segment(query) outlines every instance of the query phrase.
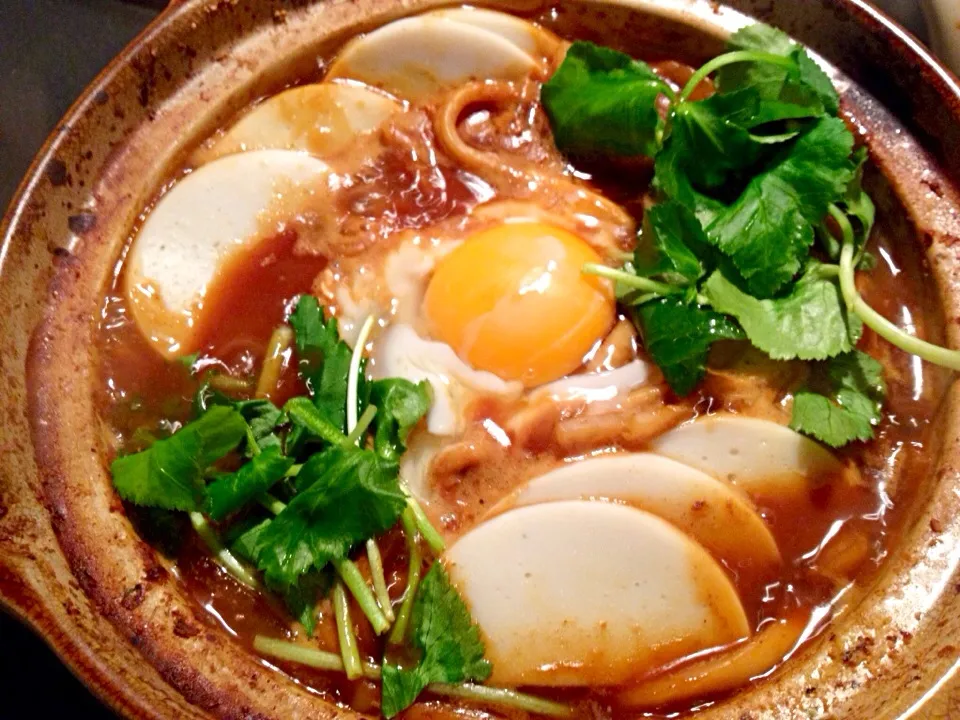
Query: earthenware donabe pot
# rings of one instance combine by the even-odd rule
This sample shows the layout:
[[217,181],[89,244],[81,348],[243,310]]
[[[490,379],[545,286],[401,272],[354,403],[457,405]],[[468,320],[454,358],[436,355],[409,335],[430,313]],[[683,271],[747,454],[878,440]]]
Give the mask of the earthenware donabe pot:
[[[100,299],[120,247],[150,197],[191,146],[251,100],[310,70],[348,36],[396,17],[444,4],[437,0],[187,0],[173,4],[96,80],[63,120],[34,163],[4,221],[0,282],[0,362],[3,408],[0,418],[0,594],[8,609],[33,627],[88,686],[122,715],[140,718],[323,718],[351,716],[270,669],[200,617],[175,580],[133,531],[108,480],[93,401],[93,336]],[[743,13],[782,27],[840,70],[838,84],[891,188],[911,220],[902,242],[921,242],[943,307],[942,333],[955,348],[960,342],[960,221],[954,184],[960,177],[960,87],[914,40],[858,0],[732,0],[727,4],[684,0],[565,0],[556,3],[561,20],[577,17],[583,36],[636,52],[659,45],[696,63],[721,50],[724,31],[743,22]],[[951,383],[937,421],[939,461],[899,542],[876,579],[831,627],[784,670],[702,714],[703,718],[895,718],[917,709],[922,717],[947,717],[960,703],[948,677],[960,654],[960,422],[957,386]],[[489,5],[536,15],[549,8],[549,0],[506,0]]]

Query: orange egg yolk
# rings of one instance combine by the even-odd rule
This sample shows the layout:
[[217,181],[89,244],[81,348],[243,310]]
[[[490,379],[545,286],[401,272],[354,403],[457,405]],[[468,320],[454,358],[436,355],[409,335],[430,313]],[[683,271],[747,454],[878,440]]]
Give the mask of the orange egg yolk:
[[474,234],[439,263],[427,289],[423,306],[433,338],[449,344],[465,362],[477,369],[489,371],[505,379],[521,381],[528,388],[565,376],[578,368],[593,345],[611,329],[615,319],[615,298],[610,282],[581,272],[584,263],[602,261],[598,253],[579,237],[563,229],[537,222],[508,223]]

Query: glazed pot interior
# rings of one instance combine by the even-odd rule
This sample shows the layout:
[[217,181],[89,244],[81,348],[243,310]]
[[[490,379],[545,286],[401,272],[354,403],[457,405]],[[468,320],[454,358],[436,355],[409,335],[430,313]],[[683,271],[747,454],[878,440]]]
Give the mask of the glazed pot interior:
[[[44,634],[79,674],[122,713],[139,717],[331,717],[344,715],[204,624],[176,578],[131,528],[112,489],[103,460],[102,428],[93,399],[97,381],[94,324],[119,254],[157,192],[195,146],[257,98],[323,74],[323,64],[347,38],[398,17],[449,3],[435,1],[330,3],[251,2],[184,2],[173,7],[92,87],[42,154],[7,221],[0,298],[11,311],[4,319],[3,361],[11,405],[19,411],[3,419],[4,438],[15,438],[1,489],[8,512],[0,514],[0,540],[9,543],[0,590],[13,609]],[[943,150],[960,138],[956,89],[949,78],[930,69],[856,3],[770,3],[734,2],[735,10],[705,2],[611,2],[568,0],[558,6],[520,0],[484,4],[540,20],[562,35],[594,40],[644,57],[669,56],[697,64],[722,50],[724,34],[749,22],[749,14],[782,26],[833,64],[835,81],[878,169],[870,179],[886,231],[910,249],[909,272],[929,271],[927,332],[956,346],[960,283],[952,243],[960,234],[953,178],[960,176],[960,156]],[[892,554],[870,580],[851,591],[840,617],[770,682],[758,681],[725,704],[704,710],[702,717],[897,717],[908,711],[954,664],[957,652],[944,638],[960,637],[956,567],[960,554],[960,499],[955,492],[958,443],[956,388],[947,374],[933,374],[944,403],[935,419],[936,469],[915,498]],[[879,67],[895,80],[881,83],[873,74]]]

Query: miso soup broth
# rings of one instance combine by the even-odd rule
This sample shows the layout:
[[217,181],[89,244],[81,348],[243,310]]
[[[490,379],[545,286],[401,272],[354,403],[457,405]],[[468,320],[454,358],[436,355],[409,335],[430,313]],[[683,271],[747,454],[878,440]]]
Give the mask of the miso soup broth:
[[[372,716],[628,718],[696,713],[777,672],[859,598],[889,553],[931,469],[931,432],[952,352],[915,341],[940,332],[931,285],[897,204],[844,123],[830,81],[796,44],[759,24],[733,35],[729,54],[702,71],[678,58],[631,56],[576,39],[576,26],[457,7],[399,20],[348,41],[315,79],[291,78],[288,90],[259,100],[194,150],[188,163],[145,212],[118,264],[99,319],[100,404],[115,485],[136,528],[168,561],[207,619],[274,668],[345,708]],[[911,332],[880,334],[870,309]]]

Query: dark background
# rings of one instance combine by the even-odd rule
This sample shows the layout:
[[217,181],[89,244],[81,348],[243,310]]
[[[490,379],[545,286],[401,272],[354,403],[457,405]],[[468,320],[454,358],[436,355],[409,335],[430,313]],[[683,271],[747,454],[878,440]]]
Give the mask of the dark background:
[[[93,78],[165,5],[165,0],[0,0],[0,209],[5,208],[36,151],[75,98]],[[52,652],[17,622],[0,612],[0,718],[55,717],[105,719],[114,717],[59,662]],[[922,35],[916,2],[902,0],[893,3],[908,27]]]
[[[94,76],[151,20],[166,0],[0,0],[0,208],[5,209],[35,153],[63,114]],[[13,720],[56,717],[101,720],[115,718],[66,669],[42,642],[4,613],[0,611],[0,718]]]

